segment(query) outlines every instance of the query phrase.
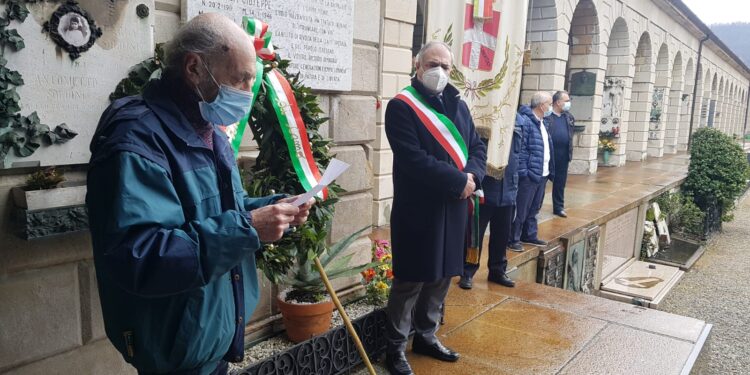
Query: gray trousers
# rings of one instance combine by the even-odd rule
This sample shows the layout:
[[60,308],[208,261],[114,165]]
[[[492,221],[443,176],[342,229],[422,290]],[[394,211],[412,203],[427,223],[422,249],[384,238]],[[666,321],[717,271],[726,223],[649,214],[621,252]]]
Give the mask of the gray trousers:
[[437,342],[436,334],[441,316],[440,308],[444,301],[450,286],[451,278],[446,278],[433,282],[415,282],[401,281],[394,278],[391,289],[387,307],[388,320],[386,324],[386,334],[389,352],[406,351],[408,336],[412,326],[412,312],[413,314],[413,325],[417,336],[424,340],[428,345]]

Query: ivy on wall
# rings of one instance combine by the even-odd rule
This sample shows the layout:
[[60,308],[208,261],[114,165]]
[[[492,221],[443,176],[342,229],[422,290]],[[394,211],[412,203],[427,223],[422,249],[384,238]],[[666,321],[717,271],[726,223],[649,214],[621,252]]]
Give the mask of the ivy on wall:
[[14,20],[20,23],[24,22],[29,14],[26,4],[43,1],[41,0],[0,0],[0,4],[5,5],[5,12],[0,17],[0,166],[12,149],[18,157],[29,157],[42,145],[62,144],[75,137],[77,133],[69,128],[63,123],[58,125],[53,129],[42,123],[38,115],[35,111],[27,116],[21,115],[20,97],[16,89],[24,84],[23,76],[18,72],[7,68],[7,61],[4,57],[6,48],[16,53],[25,48],[24,40],[15,29],[8,28]]

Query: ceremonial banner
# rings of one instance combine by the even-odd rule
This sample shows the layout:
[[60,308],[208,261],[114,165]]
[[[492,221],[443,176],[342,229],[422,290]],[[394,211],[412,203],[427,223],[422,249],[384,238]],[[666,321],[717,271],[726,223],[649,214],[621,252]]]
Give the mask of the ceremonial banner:
[[528,0],[463,0],[430,0],[426,33],[428,40],[441,40],[451,45],[455,60],[450,82],[460,90],[471,111],[477,129],[481,136],[489,139],[488,146],[487,173],[493,177],[501,178],[508,159],[520,90],[528,4]]

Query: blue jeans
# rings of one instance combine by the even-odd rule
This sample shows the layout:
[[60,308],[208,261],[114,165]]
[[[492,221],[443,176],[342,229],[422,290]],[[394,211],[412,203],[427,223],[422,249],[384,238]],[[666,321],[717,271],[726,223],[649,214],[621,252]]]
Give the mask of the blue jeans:
[[516,215],[512,225],[509,244],[515,244],[521,241],[538,240],[538,225],[536,217],[542,206],[544,198],[547,177],[543,177],[542,181],[537,183],[533,182],[527,177],[519,177],[518,191],[516,203]]

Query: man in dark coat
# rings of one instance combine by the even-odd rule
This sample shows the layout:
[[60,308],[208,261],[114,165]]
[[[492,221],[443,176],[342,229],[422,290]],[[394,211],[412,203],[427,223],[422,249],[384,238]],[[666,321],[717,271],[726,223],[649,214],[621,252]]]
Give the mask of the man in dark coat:
[[554,148],[549,136],[549,132],[542,119],[552,112],[552,98],[550,94],[545,92],[538,92],[533,95],[529,106],[522,106],[519,111],[524,137],[521,149],[519,151],[519,162],[518,171],[519,181],[516,216],[513,222],[509,248],[514,251],[523,251],[521,242],[545,247],[546,242],[538,238],[538,228],[536,216],[542,207],[547,179],[554,178]]
[[568,168],[570,161],[572,160],[575,119],[569,111],[571,106],[569,95],[566,91],[558,91],[553,96],[553,111],[551,115],[545,117],[544,122],[547,127],[550,131],[550,136],[555,150],[554,155],[555,170],[553,182],[553,214],[561,217],[566,218],[567,214],[564,209],[564,190],[567,182]]
[[[458,89],[447,84],[452,64],[452,55],[448,46],[441,42],[431,42],[424,46],[416,58],[416,76],[409,87],[388,103],[385,119],[385,130],[394,155],[393,169],[394,197],[391,221],[394,278],[387,309],[388,313],[387,334],[388,343],[386,363],[391,374],[412,374],[411,369],[405,357],[408,335],[413,323],[415,332],[412,351],[446,361],[457,361],[460,355],[441,345],[436,336],[441,314],[440,310],[450,285],[450,277],[463,274],[463,254],[469,217],[469,199],[480,184],[485,172],[486,148],[477,134],[467,105],[460,100]],[[444,139],[432,131],[444,125]]]
[[[511,227],[515,210],[516,198],[518,190],[518,153],[520,149],[523,137],[523,129],[519,124],[523,121],[518,114],[514,131],[508,161],[502,180],[498,180],[490,176],[485,176],[482,182],[482,189],[486,200],[480,207],[479,231],[481,235],[479,245],[480,257],[485,231],[490,224],[490,236],[488,248],[488,281],[508,287],[514,287],[516,283],[506,274],[507,264],[506,250],[510,236]],[[480,265],[466,262],[464,266],[464,272],[459,284],[462,289],[471,289],[473,285],[473,277]]]

